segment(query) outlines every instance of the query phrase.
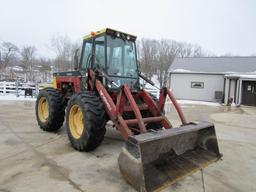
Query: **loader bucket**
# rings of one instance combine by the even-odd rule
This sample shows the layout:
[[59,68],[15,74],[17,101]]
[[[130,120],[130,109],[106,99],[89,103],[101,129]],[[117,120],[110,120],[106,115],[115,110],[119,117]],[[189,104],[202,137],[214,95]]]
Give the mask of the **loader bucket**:
[[120,170],[124,178],[138,191],[145,191],[150,192],[159,190],[177,181],[187,175],[189,175],[198,170],[205,167],[221,158],[219,151],[214,125],[207,122],[200,122],[198,123],[191,123],[182,127],[163,130],[153,132],[149,132],[142,134],[129,137],[124,146],[118,160]]

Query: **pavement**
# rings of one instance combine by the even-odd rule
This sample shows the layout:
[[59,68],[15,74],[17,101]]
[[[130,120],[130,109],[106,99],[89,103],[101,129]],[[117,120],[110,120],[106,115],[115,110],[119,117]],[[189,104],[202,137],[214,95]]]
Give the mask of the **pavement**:
[[[40,130],[35,120],[34,107],[34,101],[0,101],[0,192],[43,192],[47,191],[74,192],[90,191],[133,192],[133,188],[123,180],[118,168],[117,159],[123,143],[121,136],[117,131],[109,126],[104,140],[101,146],[92,152],[86,153],[77,152],[70,146],[64,127],[56,133],[48,133]],[[211,165],[203,170],[204,186],[206,192],[224,191],[225,192],[256,191],[256,187],[255,183],[256,177],[256,107],[242,107],[210,106],[191,104],[183,104],[182,107],[188,120],[206,120],[214,123],[219,141],[219,146],[220,150],[223,155],[223,160]],[[162,191],[185,192],[198,192],[203,191],[202,173],[199,171],[189,176]],[[166,113],[174,125],[179,125],[178,116],[174,115],[172,106],[167,106]]]

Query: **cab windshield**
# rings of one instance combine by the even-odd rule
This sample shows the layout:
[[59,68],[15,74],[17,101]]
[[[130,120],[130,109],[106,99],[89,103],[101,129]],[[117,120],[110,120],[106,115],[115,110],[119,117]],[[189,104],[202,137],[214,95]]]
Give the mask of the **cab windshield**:
[[126,77],[137,78],[137,68],[135,50],[135,44],[133,41],[129,41],[119,37],[107,35],[107,59],[108,71],[108,75],[113,76],[122,76]]

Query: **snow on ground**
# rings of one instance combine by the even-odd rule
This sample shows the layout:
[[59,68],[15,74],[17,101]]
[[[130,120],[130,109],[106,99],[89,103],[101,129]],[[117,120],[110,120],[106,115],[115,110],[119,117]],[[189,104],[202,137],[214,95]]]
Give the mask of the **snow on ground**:
[[21,96],[17,97],[16,95],[12,94],[4,94],[6,95],[0,94],[0,101],[34,101],[37,99],[34,97],[32,98],[28,96],[26,98],[23,96]]
[[200,105],[215,106],[221,106],[221,104],[220,103],[212,102],[201,101],[187,100],[178,100],[176,101],[180,104],[187,104]]
[[[5,94],[7,95],[0,94],[0,101],[35,101],[36,99],[36,97],[31,98],[30,96],[29,98],[29,96],[25,98],[24,96],[15,97],[17,96],[13,94]],[[201,101],[185,100],[177,100],[178,103],[182,105],[186,104],[195,105],[199,105],[216,106],[221,106],[221,104],[220,103],[210,102]],[[171,103],[171,102],[168,98],[167,103]]]
[[184,69],[176,69],[172,70],[172,72],[192,72],[192,71]]

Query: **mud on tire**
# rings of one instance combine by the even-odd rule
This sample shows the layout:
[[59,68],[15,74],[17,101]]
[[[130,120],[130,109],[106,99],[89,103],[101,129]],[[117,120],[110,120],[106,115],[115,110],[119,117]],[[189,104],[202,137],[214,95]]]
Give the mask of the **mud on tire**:
[[36,116],[38,124],[42,130],[51,132],[60,129],[64,121],[65,112],[65,108],[61,101],[61,96],[59,92],[57,92],[57,90],[53,88],[47,88],[40,90],[38,97],[37,97],[35,109],[36,109]]
[[66,114],[66,123],[67,133],[72,146],[79,151],[91,151],[98,147],[101,143],[103,141],[106,130],[105,126],[106,124],[105,111],[102,103],[99,97],[95,93],[86,91],[86,92],[79,93],[72,96],[68,103]]

